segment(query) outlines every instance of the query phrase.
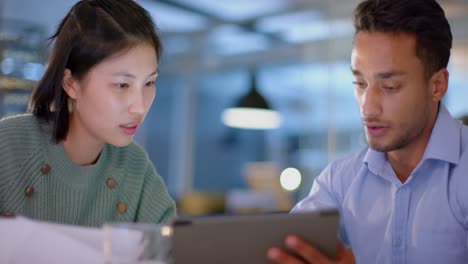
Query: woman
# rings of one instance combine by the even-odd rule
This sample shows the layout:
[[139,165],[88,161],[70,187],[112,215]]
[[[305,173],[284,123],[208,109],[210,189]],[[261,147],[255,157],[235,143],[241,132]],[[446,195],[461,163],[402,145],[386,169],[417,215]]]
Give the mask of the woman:
[[91,226],[99,226],[106,222],[147,222],[158,223],[165,222],[175,216],[175,204],[169,195],[162,179],[156,172],[145,151],[132,140],[155,98],[155,81],[158,75],[158,64],[161,54],[161,44],[150,16],[145,10],[132,0],[82,0],[74,5],[62,21],[52,39],[55,43],[47,69],[32,96],[30,106],[31,113],[10,118],[0,121],[0,214],[5,216],[20,215],[44,221]]

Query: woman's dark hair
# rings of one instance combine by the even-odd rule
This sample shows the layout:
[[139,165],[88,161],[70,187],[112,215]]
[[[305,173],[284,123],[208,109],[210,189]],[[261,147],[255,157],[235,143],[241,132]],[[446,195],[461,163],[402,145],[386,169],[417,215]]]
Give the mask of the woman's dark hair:
[[416,54],[423,63],[425,67],[425,73],[428,78],[435,72],[443,68],[446,68],[450,57],[450,52],[452,45],[452,35],[450,26],[440,5],[434,0],[367,0],[360,3],[356,8],[354,12],[354,21],[355,33],[364,32],[408,33],[416,36]]
[[147,11],[132,0],[82,0],[75,4],[61,22],[56,32],[49,40],[55,42],[46,71],[32,95],[29,110],[40,119],[52,124],[52,140],[58,143],[66,138],[69,127],[69,121],[68,96],[61,85],[65,70],[69,69],[74,78],[81,79],[88,73],[91,68],[110,56],[124,51],[142,43],[149,43],[154,47],[158,60],[160,59],[162,47],[155,25]]
[[458,118],[463,124],[468,126],[468,115],[463,115]]

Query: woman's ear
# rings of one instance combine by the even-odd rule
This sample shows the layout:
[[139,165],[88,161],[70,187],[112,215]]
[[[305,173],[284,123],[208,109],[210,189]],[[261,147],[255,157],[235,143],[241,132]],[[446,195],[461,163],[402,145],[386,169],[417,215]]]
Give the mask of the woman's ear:
[[431,88],[432,97],[434,101],[438,102],[443,98],[446,93],[448,86],[448,81],[449,75],[448,71],[444,68],[436,72],[435,72],[431,78]]
[[72,75],[71,71],[69,69],[65,69],[63,76],[62,82],[62,86],[65,91],[70,98],[75,99],[76,99],[78,88],[79,90],[79,85],[77,81]]

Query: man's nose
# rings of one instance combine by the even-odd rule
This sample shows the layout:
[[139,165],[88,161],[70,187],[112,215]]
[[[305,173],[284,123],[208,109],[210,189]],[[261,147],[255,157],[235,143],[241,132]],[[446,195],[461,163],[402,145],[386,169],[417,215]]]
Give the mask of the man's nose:
[[360,112],[361,110],[361,116],[364,118],[371,118],[376,117],[380,115],[382,111],[382,94],[379,88],[377,87],[368,87],[364,93],[362,94],[360,99],[361,101]]

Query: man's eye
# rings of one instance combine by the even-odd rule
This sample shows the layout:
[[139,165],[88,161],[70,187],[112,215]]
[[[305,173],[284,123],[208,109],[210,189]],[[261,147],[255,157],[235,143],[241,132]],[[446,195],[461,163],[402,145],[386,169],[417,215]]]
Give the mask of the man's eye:
[[394,92],[398,91],[401,86],[397,85],[392,85],[394,86],[383,86],[383,89],[389,92]]
[[352,82],[355,87],[360,88],[365,88],[366,86],[367,85],[363,82],[360,82],[354,81]]

